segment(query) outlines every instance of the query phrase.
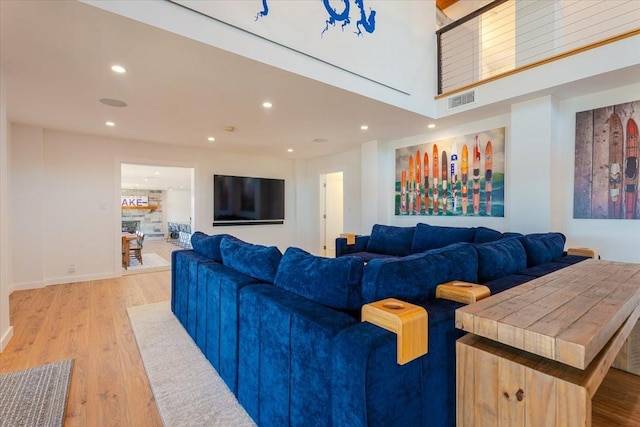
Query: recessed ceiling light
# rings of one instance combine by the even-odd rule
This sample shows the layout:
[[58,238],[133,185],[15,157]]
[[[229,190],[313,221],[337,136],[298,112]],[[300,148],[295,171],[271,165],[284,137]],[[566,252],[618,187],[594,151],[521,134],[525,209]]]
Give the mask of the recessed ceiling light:
[[290,153],[294,151],[292,148],[287,149],[288,152]]
[[233,132],[235,131],[235,127],[233,126],[225,126],[224,129],[226,132]]
[[367,130],[368,128],[368,126],[367,125],[363,125],[359,128],[361,128],[361,130]]
[[429,127],[427,128],[432,129],[436,127],[436,125],[432,123],[427,126]]
[[267,101],[268,102],[265,102],[262,104],[264,108],[270,108],[272,107],[272,103]]
[[147,182],[150,180],[147,178],[142,179],[146,182]]
[[183,189],[185,187],[181,185],[180,188]]
[[106,105],[113,107],[126,107],[127,103],[123,101],[114,99],[103,98],[98,101]]
[[156,175],[161,175],[161,172],[157,171],[153,173]]
[[115,126],[115,123],[111,121],[109,121],[105,122],[105,125],[108,126],[112,127]]
[[215,138],[213,137],[208,137],[207,140],[211,142],[214,142],[215,140]]
[[111,68],[114,72],[119,73],[121,74],[126,73],[127,70],[122,66],[120,65],[113,65]]

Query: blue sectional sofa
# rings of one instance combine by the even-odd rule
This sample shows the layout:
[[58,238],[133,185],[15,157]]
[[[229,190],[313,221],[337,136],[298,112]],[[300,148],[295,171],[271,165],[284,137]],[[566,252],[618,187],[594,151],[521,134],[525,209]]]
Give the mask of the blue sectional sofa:
[[411,227],[401,227],[378,224],[374,225],[370,235],[355,236],[355,244],[347,245],[347,238],[343,237],[336,238],[336,257],[348,255],[358,257],[368,262],[373,259],[384,258],[396,258],[444,247],[454,243],[485,243],[503,238],[519,236],[522,234],[512,232],[504,233],[485,227],[459,227],[437,226],[421,223]]
[[[496,293],[585,259],[564,254],[565,237],[559,233],[513,235],[482,228],[455,230],[448,226],[444,236],[433,232],[441,228],[419,224],[413,229],[384,226],[374,226],[372,247],[362,246],[360,252],[381,248],[386,256],[369,258],[366,264],[361,256],[318,257],[297,248],[289,248],[282,254],[277,248],[251,244],[227,235],[209,236],[196,232],[192,239],[193,250],[174,251],[172,268],[172,310],[252,418],[261,426],[455,426],[455,341],[464,333],[454,327],[454,311],[463,304],[435,298],[435,288],[439,284],[453,280],[483,283]],[[396,364],[396,335],[368,322],[360,322],[360,309],[363,304],[389,297],[395,297],[424,307],[428,312],[429,346],[427,354],[404,365]],[[397,251],[403,246],[408,252]]]

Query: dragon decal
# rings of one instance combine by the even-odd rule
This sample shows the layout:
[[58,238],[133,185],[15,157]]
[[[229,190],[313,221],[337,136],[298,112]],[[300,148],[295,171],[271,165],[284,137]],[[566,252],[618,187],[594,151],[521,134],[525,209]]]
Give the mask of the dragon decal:
[[[321,37],[328,31],[330,26],[333,27],[339,22],[342,30],[343,31],[351,22],[350,12],[351,8],[350,0],[341,0],[344,8],[339,13],[337,8],[330,5],[330,0],[321,0],[329,17],[325,21],[325,26],[321,33]],[[364,0],[353,0],[359,11],[359,18],[356,24],[356,31],[353,32],[358,36],[362,36],[364,31],[372,34],[375,30],[375,23],[376,11],[370,8],[367,17],[367,11],[364,5]],[[262,5],[263,9],[256,14],[255,19],[256,21],[262,17],[268,16],[269,12],[268,0],[262,0]]]

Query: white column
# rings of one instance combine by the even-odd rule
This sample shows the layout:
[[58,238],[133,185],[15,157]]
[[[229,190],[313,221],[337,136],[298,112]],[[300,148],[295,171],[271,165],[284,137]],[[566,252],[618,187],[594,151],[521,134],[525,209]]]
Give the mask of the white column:
[[556,141],[555,127],[557,112],[556,100],[549,96],[536,99],[512,105],[511,111],[510,142],[507,155],[508,160],[508,177],[507,202],[508,210],[504,213],[511,218],[511,230],[523,233],[548,232],[551,228],[552,173],[551,168],[551,148]]
[[7,87],[3,70],[0,68],[0,213],[1,211],[0,220],[0,352],[4,349],[13,335],[13,329],[10,324],[9,307],[9,289],[11,281],[11,254],[9,250],[11,241],[10,230],[9,182],[10,177],[9,174],[10,163],[9,158],[9,136],[6,100]]

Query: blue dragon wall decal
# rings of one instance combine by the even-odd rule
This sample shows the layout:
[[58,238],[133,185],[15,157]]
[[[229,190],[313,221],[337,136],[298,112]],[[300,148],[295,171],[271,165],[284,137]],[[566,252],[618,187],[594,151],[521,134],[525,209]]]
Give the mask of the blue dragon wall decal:
[[[321,0],[329,16],[325,21],[325,26],[321,33],[321,37],[328,31],[330,26],[335,27],[336,23],[341,23],[342,30],[351,23],[350,12],[350,0],[341,0],[344,4],[344,8],[341,13],[330,5],[329,0]],[[353,0],[360,12],[360,18],[356,23],[356,31],[353,32],[358,36],[363,36],[363,29],[368,33],[373,33],[375,30],[375,23],[376,11],[370,8],[368,17],[364,4],[364,0]],[[256,14],[255,19],[256,21],[262,17],[268,16],[269,12],[268,0],[262,0],[263,9]]]

